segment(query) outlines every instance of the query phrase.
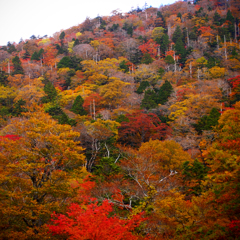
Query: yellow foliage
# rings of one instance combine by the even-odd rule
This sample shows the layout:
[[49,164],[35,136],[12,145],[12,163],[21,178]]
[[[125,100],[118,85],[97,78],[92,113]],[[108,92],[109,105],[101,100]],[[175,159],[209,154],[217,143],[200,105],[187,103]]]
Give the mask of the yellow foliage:
[[182,116],[184,116],[188,108],[187,105],[189,104],[189,100],[187,99],[181,102],[176,102],[175,104],[171,105],[169,109],[171,112],[169,116],[169,119],[173,121]]
[[152,33],[152,37],[153,39],[158,38],[160,38],[163,34],[164,36],[164,31],[165,29],[161,27],[157,27],[153,29]]
[[50,43],[52,41],[48,38],[44,39],[43,39],[37,43],[39,44],[37,45],[42,45]]
[[109,79],[108,77],[102,74],[94,73],[93,72],[93,76],[92,74],[88,79],[92,82],[98,85],[103,85],[107,83]]
[[138,152],[141,156],[146,156],[147,153],[148,157],[148,160],[149,164],[153,162],[154,163],[159,166],[156,168],[159,168],[164,171],[167,170],[176,170],[181,168],[182,164],[186,161],[192,161],[190,155],[182,149],[181,145],[172,140],[167,140],[163,141],[157,140],[151,140],[150,138],[150,141],[142,144]]
[[19,90],[18,94],[14,100],[15,102],[21,99],[25,101],[27,105],[30,105],[35,102],[38,103],[39,103],[41,99],[45,94],[43,88],[42,86],[42,88],[33,84],[31,85],[26,85]]
[[59,93],[59,102],[60,106],[64,107],[68,105],[69,104],[73,104],[74,101],[78,95],[83,95],[78,92],[74,92],[73,90],[66,90]]
[[12,87],[5,87],[0,85],[0,99],[7,101],[11,99],[14,99],[16,97],[17,93],[16,89]]
[[100,94],[104,99],[105,101],[102,102],[106,105],[118,106],[116,105],[120,104],[121,100],[126,97],[126,94],[124,94],[123,89],[126,86],[130,84],[128,83],[126,83],[118,79],[105,85],[100,88]]
[[210,74],[212,78],[223,78],[225,75],[226,70],[227,69],[223,68],[217,66],[212,67],[214,68],[209,69]]
[[71,54],[73,51],[72,49],[75,41],[70,41],[72,42],[68,42],[68,50]]
[[82,33],[81,32],[77,32],[76,35],[76,37],[78,37],[82,35]]
[[90,42],[90,44],[96,51],[97,49],[100,44],[98,40],[94,40]]
[[64,75],[67,74],[68,71],[70,71],[70,68],[66,67],[68,68],[62,68],[58,69],[57,73],[60,75]]
[[103,120],[98,118],[97,120],[93,122],[89,121],[86,121],[85,124],[87,126],[87,130],[90,135],[96,139],[101,140],[105,140],[108,138],[113,136],[116,140],[118,136],[118,127],[121,125],[118,122],[110,120]]

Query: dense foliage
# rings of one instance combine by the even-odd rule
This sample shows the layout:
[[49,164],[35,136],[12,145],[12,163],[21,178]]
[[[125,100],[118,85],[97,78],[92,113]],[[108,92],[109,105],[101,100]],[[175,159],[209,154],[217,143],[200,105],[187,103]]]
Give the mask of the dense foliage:
[[229,2],[199,0],[194,3],[182,1],[157,8],[147,7],[134,9],[124,14],[115,9],[110,16],[88,18],[80,24],[56,33],[51,37],[31,37],[18,43],[8,43],[0,49],[0,239],[182,239],[205,239],[209,240],[238,239],[240,234],[239,190],[240,172],[240,33],[240,4],[238,0]]

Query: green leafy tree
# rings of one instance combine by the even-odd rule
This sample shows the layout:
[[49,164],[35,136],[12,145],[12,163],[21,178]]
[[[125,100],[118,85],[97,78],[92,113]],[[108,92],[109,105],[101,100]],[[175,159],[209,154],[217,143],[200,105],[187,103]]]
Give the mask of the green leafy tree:
[[174,64],[175,63],[173,57],[171,55],[167,55],[164,60],[167,64]]
[[8,82],[8,75],[5,71],[1,71],[0,74],[0,85],[7,86]]
[[11,115],[12,114],[14,116],[21,116],[22,111],[23,112],[26,112],[27,110],[24,106],[26,103],[27,102],[21,99],[19,100],[15,103],[13,107]]
[[198,134],[202,134],[202,131],[205,130],[210,130],[219,123],[218,122],[218,121],[221,115],[219,111],[215,108],[212,108],[209,115],[206,115],[199,119],[198,123],[197,124],[193,124],[194,127],[198,133]]
[[11,54],[12,52],[16,52],[17,51],[13,43],[12,45],[9,41],[7,45],[8,49],[7,52]]
[[76,125],[76,121],[74,119],[70,119],[67,115],[61,108],[60,106],[54,105],[56,106],[52,106],[48,108],[45,112],[49,114],[53,119],[58,120],[58,123],[61,124],[67,124],[72,126]]
[[189,161],[184,162],[183,165],[183,172],[182,172],[185,189],[186,194],[189,195],[193,194],[197,196],[199,196],[202,192],[202,182],[207,174],[208,170],[207,167],[201,162],[197,160],[199,159],[195,159],[194,162],[190,163]]
[[171,84],[167,79],[165,82],[160,88],[157,95],[157,101],[155,101],[159,104],[165,104],[168,100],[169,97],[173,91],[173,88]]
[[82,66],[81,63],[82,59],[75,56],[71,56],[71,57],[66,56],[64,57],[60,60],[60,61],[57,66],[59,68],[67,68],[67,67],[75,69],[76,71],[78,70],[82,70]]
[[120,114],[115,121],[119,123],[124,122],[122,121],[126,122],[129,122],[129,119],[125,116],[127,115],[121,114]]
[[75,48],[75,46],[80,44],[79,38],[78,40],[77,38],[74,42],[73,48],[74,46]]
[[18,56],[15,56],[12,60],[13,65],[14,69],[12,73],[12,75],[19,74],[24,74],[24,72],[22,67],[21,62]]
[[230,21],[233,25],[234,23],[234,18],[230,10],[228,10],[226,20]]
[[115,159],[111,157],[104,157],[100,159],[98,164],[96,164],[93,168],[93,174],[101,177],[103,181],[106,177],[108,177],[112,176],[120,172],[120,167],[115,163]]
[[86,115],[87,113],[83,107],[84,100],[83,99],[80,95],[78,95],[75,100],[71,109],[71,111],[77,114],[82,115]]
[[36,51],[32,54],[31,59],[32,60],[39,60],[39,57],[37,52]]
[[62,32],[61,33],[59,37],[60,40],[63,40],[65,37],[65,32],[64,31]]
[[160,45],[161,51],[161,53],[166,54],[164,53],[168,50],[168,46],[170,42],[169,38],[167,34],[164,34],[160,37],[158,37],[154,40]]
[[180,63],[184,64],[186,60],[186,55],[187,53],[183,42],[181,38],[179,38],[176,42],[175,46],[175,50],[177,55],[180,55],[181,58],[179,60]]
[[141,62],[144,64],[149,64],[153,62],[153,58],[151,57],[149,53],[145,53],[142,58]]
[[133,32],[133,28],[132,24],[130,24],[126,22],[125,22],[122,28],[123,29],[127,31],[127,35],[128,34],[132,37]]
[[221,17],[217,11],[215,11],[213,18],[213,22],[215,25],[220,26],[221,24]]
[[178,39],[179,41],[179,39],[183,40],[183,35],[180,27],[179,24],[176,28],[176,29],[173,34],[172,39],[173,42],[176,43]]
[[125,73],[129,72],[129,67],[127,65],[127,61],[123,60],[124,61],[120,62],[119,67],[120,69],[124,70]]
[[141,108],[147,109],[147,110],[155,108],[158,106],[156,102],[157,101],[157,97],[155,92],[153,90],[149,89],[145,91],[143,100],[142,100],[141,104]]
[[198,37],[195,31],[190,31],[189,35],[189,39],[192,40],[196,41],[198,38]]
[[137,90],[136,92],[139,94],[143,93],[143,92],[146,88],[150,86],[149,82],[147,81],[142,81],[140,84],[140,85]]
[[45,83],[44,90],[44,91],[46,95],[42,98],[42,102],[45,103],[52,102],[56,99],[57,95],[57,91],[56,90],[52,83],[47,79],[44,79],[43,82]]

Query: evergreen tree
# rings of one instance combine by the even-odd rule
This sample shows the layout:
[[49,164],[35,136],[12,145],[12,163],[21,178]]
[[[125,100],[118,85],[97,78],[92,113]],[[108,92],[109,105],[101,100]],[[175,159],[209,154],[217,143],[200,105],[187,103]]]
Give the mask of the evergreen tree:
[[66,56],[64,57],[60,60],[60,61],[57,66],[59,68],[65,68],[70,67],[68,68],[73,68],[77,71],[78,70],[82,70],[82,66],[81,63],[82,59],[75,56],[71,56],[71,57]]
[[[195,159],[193,163],[191,163],[188,161],[184,162],[183,166],[183,170],[182,175],[183,173],[183,179],[185,183],[189,182],[193,182],[195,183],[194,186],[188,187],[186,187],[186,189],[190,195],[193,194],[197,196],[201,194],[202,190],[201,184],[207,174],[208,170],[206,166],[204,166],[204,164]],[[188,186],[188,184],[184,184],[187,186]],[[190,190],[192,191],[189,191]]]
[[129,122],[129,119],[123,114],[119,114],[121,115],[118,115],[117,119],[115,121],[120,123],[123,122]]
[[21,99],[19,100],[15,103],[13,107],[11,115],[12,114],[14,116],[21,116],[22,111],[23,112],[26,112],[27,110],[24,106],[26,103],[27,102]]
[[61,107],[56,105],[54,106],[53,106],[47,109],[45,112],[52,116],[52,118],[58,120],[59,124],[67,124],[72,126],[76,125],[76,121],[74,119],[70,119],[67,115],[61,108]]
[[59,37],[60,40],[63,40],[65,36],[65,32],[64,31],[62,32],[61,33]]
[[30,53],[26,50],[23,56],[22,55],[22,59],[29,59],[30,57]]
[[150,86],[149,82],[147,81],[142,81],[140,84],[140,85],[137,90],[136,92],[139,94],[143,93],[143,92],[146,88]]
[[32,54],[31,59],[32,60],[40,60],[39,57],[38,53],[36,51]]
[[157,95],[157,101],[155,101],[159,104],[165,104],[168,100],[168,99],[171,94],[173,90],[173,88],[171,84],[167,79],[165,82],[160,88]]
[[47,79],[44,79],[43,82],[45,84],[44,89],[44,91],[46,95],[42,98],[42,102],[45,103],[53,102],[56,98],[57,96],[57,92],[55,88],[51,82]]
[[11,54],[12,52],[16,52],[17,51],[13,43],[12,45],[9,41],[7,45],[8,49],[7,52]]
[[8,74],[4,71],[0,71],[0,85],[7,86],[8,82]]
[[132,63],[137,64],[141,63],[141,60],[143,55],[141,51],[139,51],[141,50],[137,48],[133,54],[131,54],[130,59],[130,60]]
[[161,53],[166,54],[164,53],[168,50],[168,46],[170,42],[168,35],[169,34],[164,34],[160,37],[158,37],[154,40],[160,45],[161,49]]
[[189,34],[189,39],[192,40],[196,41],[198,38],[198,37],[195,31],[191,31]]
[[13,70],[12,75],[19,74],[24,74],[23,68],[22,67],[21,62],[18,56],[15,56],[12,60],[13,65],[14,69],[14,72]]
[[186,50],[184,45],[182,41],[183,40],[179,38],[176,42],[175,47],[174,46],[177,55],[180,55],[181,58],[179,60],[180,63],[184,64],[186,60]]
[[157,13],[157,18],[163,18],[163,16],[161,12],[159,10]]
[[167,55],[164,60],[167,64],[174,64],[175,63],[173,57],[171,55]]
[[161,79],[165,71],[161,66],[158,71],[158,75],[159,75]]
[[149,89],[145,91],[143,100],[142,100],[141,104],[141,108],[147,109],[147,110],[155,108],[159,105],[156,103],[157,99],[156,93],[153,90]]
[[93,167],[93,174],[98,176],[102,178],[102,180],[106,180],[104,179],[110,176],[113,175],[114,175],[120,172],[120,167],[115,163],[115,159],[111,157],[104,157],[99,160],[98,164]]
[[81,44],[80,43],[79,39],[76,39],[73,46],[74,47],[77,45]]
[[209,115],[208,116],[206,115],[199,119],[198,123],[197,124],[193,124],[194,127],[198,133],[198,134],[202,134],[202,131],[205,130],[211,130],[214,125],[215,127],[218,123],[218,119],[219,119],[221,114],[219,112],[216,108],[212,108],[212,109]]
[[234,18],[230,10],[228,10],[226,20],[230,21],[233,25],[234,23]]
[[149,53],[145,53],[142,58],[141,63],[145,64],[149,64],[153,62],[153,58],[151,57]]
[[176,43],[178,39],[179,41],[179,39],[183,40],[183,35],[180,27],[179,24],[176,28],[176,29],[173,34],[172,39],[173,42]]
[[123,70],[124,70],[125,73],[129,72],[129,68],[126,63],[127,63],[124,59],[121,63],[120,61],[119,68]]
[[75,100],[71,109],[71,111],[82,116],[82,115],[86,115],[88,113],[84,110],[83,105],[84,101],[82,97],[80,95],[78,96],[77,96]]
[[213,23],[218,26],[222,25],[221,24],[221,17],[216,10],[213,17]]

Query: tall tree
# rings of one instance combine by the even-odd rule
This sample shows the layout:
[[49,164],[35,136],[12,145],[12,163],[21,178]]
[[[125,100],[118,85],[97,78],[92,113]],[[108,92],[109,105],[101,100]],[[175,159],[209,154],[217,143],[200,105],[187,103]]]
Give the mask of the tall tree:
[[12,60],[13,65],[14,69],[12,73],[12,75],[19,74],[24,74],[24,71],[22,67],[21,62],[18,56],[15,56]]
[[173,34],[172,39],[172,40],[175,44],[177,41],[177,40],[181,39],[182,42],[183,40],[183,35],[180,27],[179,24],[176,28],[176,29]]
[[173,88],[171,84],[167,79],[162,86],[160,88],[158,92],[157,101],[157,103],[164,104],[166,103],[169,97],[173,91]]
[[161,122],[157,115],[152,113],[146,114],[140,111],[136,111],[135,113],[131,114],[127,114],[128,121],[125,121],[121,122],[121,126],[119,128],[119,137],[118,141],[123,144],[126,144],[133,147],[138,147],[140,146],[142,142],[147,142],[150,138],[153,139],[157,139],[164,140],[167,136],[171,134],[171,129],[166,124],[162,123]]
[[87,113],[83,107],[84,100],[83,99],[80,95],[78,96],[77,96],[72,106],[71,111],[77,114],[82,115],[86,115]]
[[45,103],[52,102],[56,99],[57,95],[57,92],[55,88],[51,82],[46,78],[43,81],[44,85],[45,83],[44,87],[44,91],[46,95],[42,98],[42,102]]
[[17,135],[19,140],[0,139],[0,144],[1,149],[0,158],[0,168],[1,176],[0,183],[1,194],[0,207],[1,225],[0,238],[5,239],[7,237],[13,239],[38,239],[43,238],[47,235],[47,230],[45,225],[49,220],[53,211],[62,211],[69,198],[75,195],[75,190],[70,188],[71,174],[76,168],[81,168],[84,161],[83,150],[74,139],[79,136],[79,133],[73,132],[70,126],[64,125],[58,125],[49,115],[35,109],[34,113],[27,113],[21,121],[17,120],[13,121],[4,131],[5,133]]

